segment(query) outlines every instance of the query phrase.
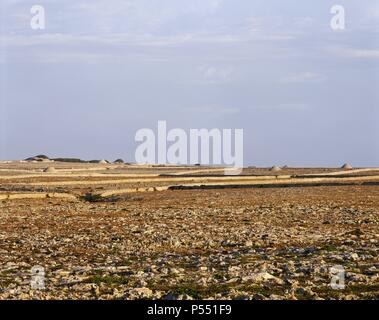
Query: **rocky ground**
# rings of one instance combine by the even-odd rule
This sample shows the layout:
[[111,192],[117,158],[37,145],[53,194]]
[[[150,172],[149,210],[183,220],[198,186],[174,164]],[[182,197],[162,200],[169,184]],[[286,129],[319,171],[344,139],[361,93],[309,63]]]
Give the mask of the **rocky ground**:
[[[127,195],[104,200],[92,199],[71,201],[55,199],[0,201],[0,299],[379,299],[379,186],[362,186],[205,190],[171,191]],[[330,267],[342,265],[345,272],[345,289],[333,289],[330,285],[332,277]],[[42,266],[45,273],[45,290],[31,288],[32,266]]]

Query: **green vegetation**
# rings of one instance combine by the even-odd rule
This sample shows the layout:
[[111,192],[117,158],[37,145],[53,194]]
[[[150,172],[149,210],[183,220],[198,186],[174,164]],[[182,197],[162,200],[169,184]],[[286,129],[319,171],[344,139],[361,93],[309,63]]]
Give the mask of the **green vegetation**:
[[120,198],[115,196],[103,197],[101,195],[97,194],[94,194],[88,193],[83,196],[80,197],[80,199],[84,201],[93,203],[106,202],[116,202],[120,200]]
[[61,162],[76,163],[86,163],[88,162],[80,159],[74,158],[54,158],[56,159],[51,159],[57,162]]
[[329,252],[333,252],[338,251],[338,249],[335,245],[327,244],[322,248],[325,250]]
[[124,284],[128,284],[129,280],[129,277],[116,275],[94,275],[87,278],[86,283],[91,283],[98,284],[98,285],[102,283],[109,285],[115,284],[118,285]]
[[270,286],[251,284],[238,285],[234,284],[215,284],[207,286],[202,286],[195,283],[189,282],[185,282],[175,286],[171,286],[163,284],[155,284],[149,283],[150,289],[164,291],[176,295],[188,295],[195,299],[204,299],[208,297],[213,296],[217,294],[226,295],[233,289],[244,292],[248,293],[249,295],[258,294],[268,297],[273,294],[283,295],[286,288],[282,286]]
[[219,280],[223,280],[227,276],[225,272],[219,271],[221,272],[218,272],[213,275],[214,279]]
[[50,158],[45,155],[42,154],[40,155],[35,156],[35,158],[48,159]]
[[172,294],[177,295],[186,295],[190,296],[195,299],[201,299],[201,292],[198,291],[195,287],[187,286],[180,286],[171,291]]
[[318,287],[313,289],[319,296],[328,299],[333,298],[338,299],[341,294],[346,295],[358,295],[360,299],[373,299],[379,297],[379,284],[355,284],[351,285],[347,284],[345,289],[341,290],[335,290],[328,286]]

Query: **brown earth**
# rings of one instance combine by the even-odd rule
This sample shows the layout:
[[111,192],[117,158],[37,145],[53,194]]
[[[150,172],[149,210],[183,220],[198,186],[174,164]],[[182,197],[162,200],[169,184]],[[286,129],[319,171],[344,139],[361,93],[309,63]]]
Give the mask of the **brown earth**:
[[[114,166],[30,163],[0,164],[0,195],[19,195],[21,199],[4,199],[0,201],[0,299],[99,299],[159,299],[166,298],[189,299],[194,298],[211,299],[379,299],[379,180],[375,177],[378,172],[364,171],[351,174],[338,169],[285,169],[276,174],[286,176],[312,174],[326,178],[325,173],[344,172],[331,178],[337,185],[306,186],[296,187],[290,184],[294,177],[283,177],[284,185],[272,185],[278,178],[261,178],[270,175],[268,169],[246,169],[242,175],[254,175],[253,179],[221,176],[213,180],[220,172],[202,168],[148,168],[118,165],[116,169],[105,169]],[[178,178],[178,172],[193,176],[214,177],[205,182],[212,188],[225,181],[226,189],[174,190],[113,195],[108,191],[129,188],[142,188],[188,184],[188,179],[165,181],[161,174],[176,174],[166,179]],[[45,290],[32,289],[30,281],[33,276],[30,269],[37,264],[45,269]],[[333,275],[330,268],[336,265],[344,266],[345,289],[333,289],[330,285]],[[149,175],[132,182],[92,185],[96,181],[129,179],[121,174]],[[59,185],[59,181],[84,181],[79,185]],[[265,188],[253,185],[261,175],[260,181],[271,182]],[[52,166],[58,171],[52,174],[40,172],[47,166]],[[355,178],[348,186],[339,183],[352,174]],[[68,194],[69,198],[57,198],[46,191]],[[26,175],[27,178],[1,179],[12,175]],[[21,198],[28,194],[44,196],[38,199]],[[251,184],[251,188],[242,188],[241,181]],[[369,175],[370,186],[362,184]],[[97,195],[106,192],[111,196],[104,198]],[[62,177],[63,170],[74,170]],[[228,187],[231,181],[237,184],[232,188]],[[111,171],[117,178],[109,177]],[[55,185],[46,186],[45,181]],[[94,173],[101,176],[88,176]]]

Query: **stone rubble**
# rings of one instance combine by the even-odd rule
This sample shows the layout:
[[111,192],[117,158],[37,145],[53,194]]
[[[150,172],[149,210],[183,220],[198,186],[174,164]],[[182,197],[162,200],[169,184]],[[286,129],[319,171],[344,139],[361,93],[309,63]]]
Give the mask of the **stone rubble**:
[[[134,199],[127,198],[107,203],[90,203],[82,201],[62,201],[58,199],[7,201],[0,202],[0,299],[237,299],[247,300],[310,299],[379,299],[379,186],[336,187],[293,188],[289,189],[173,191],[158,194],[152,193]],[[31,288],[31,267],[41,265],[45,272],[45,290]],[[330,284],[332,279],[331,268],[339,264],[345,269],[345,289],[333,289]]]

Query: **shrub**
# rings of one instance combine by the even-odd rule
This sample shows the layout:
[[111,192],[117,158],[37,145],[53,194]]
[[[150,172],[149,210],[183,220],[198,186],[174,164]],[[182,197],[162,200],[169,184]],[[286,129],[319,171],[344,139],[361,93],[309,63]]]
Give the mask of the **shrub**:
[[103,197],[101,195],[97,194],[92,194],[88,193],[83,196],[80,197],[80,199],[84,201],[93,203],[100,202],[115,202],[119,200],[120,200],[120,198],[115,196]]
[[56,159],[51,159],[58,162],[62,162],[77,163],[86,163],[86,161],[80,159],[74,158],[54,158]]

